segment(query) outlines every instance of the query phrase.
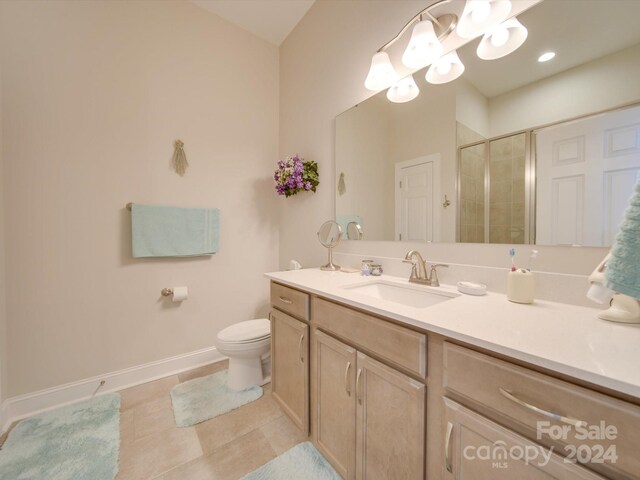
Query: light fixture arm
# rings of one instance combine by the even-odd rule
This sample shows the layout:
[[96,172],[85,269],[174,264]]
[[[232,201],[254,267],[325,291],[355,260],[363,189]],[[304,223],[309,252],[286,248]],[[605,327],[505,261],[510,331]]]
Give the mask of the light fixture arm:
[[[430,13],[434,8],[451,2],[453,0],[440,0],[422,10],[409,20],[396,36],[379,48],[376,52],[382,52],[395,43],[409,28],[417,20],[421,20],[423,15],[428,15],[432,22],[438,27],[436,30],[439,40],[441,40],[447,36],[455,29],[458,19],[456,15],[449,14],[436,18]],[[447,18],[447,21],[441,23],[439,20],[448,17],[452,17],[451,19]]]

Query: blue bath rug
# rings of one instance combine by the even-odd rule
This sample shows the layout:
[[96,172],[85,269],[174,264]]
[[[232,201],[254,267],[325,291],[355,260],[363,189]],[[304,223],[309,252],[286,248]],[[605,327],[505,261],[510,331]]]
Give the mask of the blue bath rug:
[[113,480],[118,470],[118,461],[120,437],[119,421],[120,395],[115,393],[99,396],[95,398],[33,416],[22,421],[11,431],[0,452],[0,480],[75,480],[80,479],[103,480]]
[[253,386],[241,391],[235,391],[227,388],[227,369],[208,376],[198,378],[176,385],[171,391],[171,395],[175,420],[178,427],[186,427],[194,425],[228,412],[260,398],[263,394],[263,389],[259,386]]
[[297,445],[241,479],[244,480],[341,480],[342,478],[331,466],[328,462],[316,449],[310,442],[305,442]]

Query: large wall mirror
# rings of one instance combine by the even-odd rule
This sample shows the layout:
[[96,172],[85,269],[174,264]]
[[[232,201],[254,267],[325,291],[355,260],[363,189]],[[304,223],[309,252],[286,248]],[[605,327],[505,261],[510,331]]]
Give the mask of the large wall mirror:
[[[425,69],[412,75],[421,90],[418,97],[407,103],[391,103],[383,91],[336,117],[336,219],[340,224],[359,223],[365,240],[403,240],[412,241],[604,246],[611,245],[636,180],[640,178],[640,0],[545,0],[517,17],[529,31],[527,41],[516,51],[501,59],[486,61],[476,57],[477,38],[457,50],[466,68],[462,76],[448,84],[434,85],[425,82]],[[551,60],[539,63],[540,54],[552,51],[557,55]]]

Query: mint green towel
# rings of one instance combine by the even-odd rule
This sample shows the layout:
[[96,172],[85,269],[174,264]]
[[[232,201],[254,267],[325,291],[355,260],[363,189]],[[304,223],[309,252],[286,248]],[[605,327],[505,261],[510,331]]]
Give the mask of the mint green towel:
[[218,252],[219,236],[219,223],[220,211],[216,209],[194,208],[180,208],[176,207],[133,204],[131,210],[132,232],[132,245],[133,257],[171,257],[210,255]]
[[616,236],[611,252],[612,256],[607,265],[606,274],[606,287],[623,294],[640,299],[640,179],[635,186],[635,192],[630,200],[630,204],[625,213],[624,219]]

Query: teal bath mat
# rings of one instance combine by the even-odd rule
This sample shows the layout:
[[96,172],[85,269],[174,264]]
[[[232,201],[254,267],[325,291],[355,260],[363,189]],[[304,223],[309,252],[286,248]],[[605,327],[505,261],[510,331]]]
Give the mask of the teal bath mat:
[[119,422],[120,394],[105,395],[30,417],[20,422],[10,433],[0,452],[0,480],[75,480],[80,479],[103,480],[113,480],[118,470],[119,443],[120,439]]
[[310,442],[305,442],[297,445],[241,479],[244,480],[341,480],[340,476],[331,466],[328,462],[315,448]]
[[263,394],[263,389],[257,385],[241,391],[234,391],[227,388],[227,369],[208,376],[198,378],[176,385],[171,391],[171,395],[176,425],[180,427],[188,427],[228,412],[260,398]]

